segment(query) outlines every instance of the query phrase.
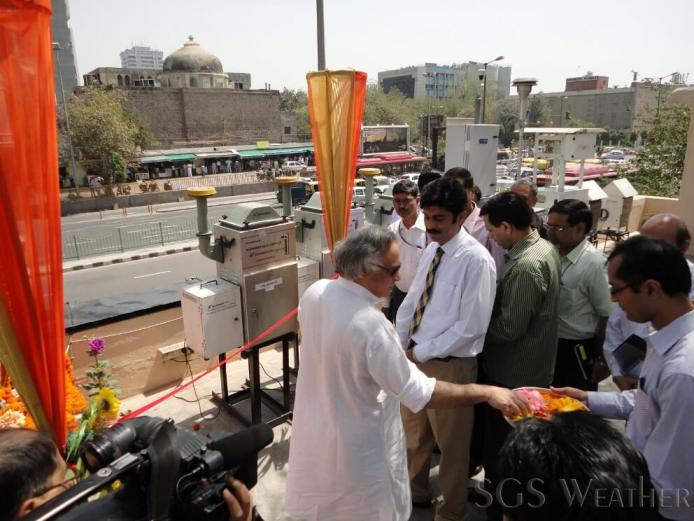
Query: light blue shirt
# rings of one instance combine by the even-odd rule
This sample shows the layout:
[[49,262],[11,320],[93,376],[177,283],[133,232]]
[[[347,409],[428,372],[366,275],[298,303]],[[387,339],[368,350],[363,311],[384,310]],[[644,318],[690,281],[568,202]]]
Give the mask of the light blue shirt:
[[[678,520],[694,520],[694,451],[691,446],[694,439],[694,310],[682,316],[660,330],[652,333],[646,337],[648,347],[637,389],[618,393],[588,392],[588,406],[596,413],[607,417],[628,419],[626,434],[636,448],[642,452],[648,464],[653,483],[663,494],[660,513],[668,518]],[[679,488],[679,502],[675,500]]]

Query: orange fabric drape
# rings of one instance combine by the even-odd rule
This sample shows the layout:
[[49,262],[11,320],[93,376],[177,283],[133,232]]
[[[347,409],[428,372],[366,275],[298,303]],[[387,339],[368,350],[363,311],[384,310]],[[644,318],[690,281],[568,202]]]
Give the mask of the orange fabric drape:
[[0,354],[27,406],[40,428],[52,430],[58,443],[62,445],[66,439],[62,264],[55,97],[50,23],[51,13],[50,0],[0,0],[0,248]]
[[352,188],[354,180],[364,106],[367,75],[363,72],[351,71],[320,71],[307,74],[309,105],[309,110],[317,171],[327,239],[331,253],[336,242],[346,238],[352,197]]

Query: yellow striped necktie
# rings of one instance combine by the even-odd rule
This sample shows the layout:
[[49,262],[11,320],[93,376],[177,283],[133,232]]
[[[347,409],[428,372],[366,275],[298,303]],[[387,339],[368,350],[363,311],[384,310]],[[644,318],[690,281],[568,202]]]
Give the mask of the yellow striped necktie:
[[445,250],[440,247],[438,247],[435,255],[428,269],[425,288],[421,295],[414,314],[409,330],[410,339],[418,329],[422,319],[425,308],[431,297],[433,290],[435,275]]

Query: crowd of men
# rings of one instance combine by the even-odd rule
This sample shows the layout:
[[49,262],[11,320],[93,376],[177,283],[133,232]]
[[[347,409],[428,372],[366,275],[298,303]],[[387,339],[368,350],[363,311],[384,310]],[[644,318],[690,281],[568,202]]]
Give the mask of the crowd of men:
[[[683,256],[691,244],[688,230],[678,217],[663,213],[644,222],[639,235],[617,244],[606,259],[588,240],[594,220],[586,203],[570,199],[555,202],[543,220],[533,210],[538,194],[533,184],[523,181],[479,205],[471,173],[458,167],[442,176],[420,177],[421,186],[403,180],[393,187],[394,208],[400,218],[388,228],[365,226],[335,248],[336,279],[318,281],[306,291],[299,305],[302,356],[297,385],[287,483],[287,511],[304,521],[406,521],[414,508],[429,508],[434,503],[429,478],[433,451],[440,450],[438,477],[442,499],[436,502],[435,521],[461,521],[469,515],[468,481],[479,465],[484,467],[485,489],[474,498],[489,520],[694,520],[694,452],[688,449],[694,427],[694,316],[691,263]],[[37,432],[0,432],[0,519],[18,519],[69,486],[64,465],[52,440]],[[587,405],[591,411],[555,415],[551,420],[526,419],[513,424],[507,419],[530,414],[529,402],[513,388],[550,387]],[[253,516],[251,497],[243,485],[232,480],[224,494],[231,521],[249,521]],[[620,392],[598,392],[596,383],[611,375]],[[600,417],[627,419],[625,436]]]
[[[657,215],[644,224],[643,234],[618,244],[607,259],[588,240],[594,221],[588,205],[572,199],[555,202],[544,220],[531,209],[537,201],[536,186],[524,181],[478,205],[471,173],[459,167],[421,188],[406,180],[393,186],[394,211],[401,217],[387,229],[371,226],[359,230],[335,249],[337,280],[321,280],[308,289],[300,303],[298,315],[302,334],[302,361],[298,379],[288,473],[287,510],[302,520],[408,520],[412,509],[433,505],[429,476],[434,448],[440,449],[438,477],[442,499],[436,502],[436,521],[463,520],[468,514],[468,479],[479,463],[484,466],[487,519],[674,519],[693,519],[694,459],[688,450],[694,394],[694,323],[690,266],[682,253],[689,247],[687,228],[675,215]],[[528,404],[511,390],[521,387],[551,387],[588,405],[595,415],[627,419],[626,439],[605,422],[588,413],[573,413],[547,421],[525,420],[514,428],[508,420],[511,410],[524,411]],[[638,332],[648,348],[639,375],[618,372],[625,340]],[[601,495],[638,486],[641,493],[617,503],[600,503]],[[578,506],[557,482],[585,485],[587,493]],[[610,375],[610,368],[622,393],[597,392],[597,383]],[[528,493],[536,479],[543,482],[540,504],[534,505]],[[526,492],[509,496],[509,478]],[[380,301],[390,296],[389,306],[381,311]]]

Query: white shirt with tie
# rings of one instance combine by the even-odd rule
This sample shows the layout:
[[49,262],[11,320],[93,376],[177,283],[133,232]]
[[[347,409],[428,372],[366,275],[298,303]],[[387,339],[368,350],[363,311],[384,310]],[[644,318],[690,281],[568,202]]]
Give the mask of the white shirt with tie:
[[[482,352],[485,336],[491,316],[496,290],[496,270],[494,260],[484,247],[461,227],[460,232],[440,247],[445,251],[435,275],[432,295],[424,311],[421,322],[412,339],[416,344],[414,351],[415,358],[422,363],[433,358],[460,357],[473,357]],[[432,241],[423,253],[418,269],[409,291],[398,311],[396,322],[396,329],[404,348],[410,343],[409,330],[418,302],[425,289],[428,270],[440,244]]]

